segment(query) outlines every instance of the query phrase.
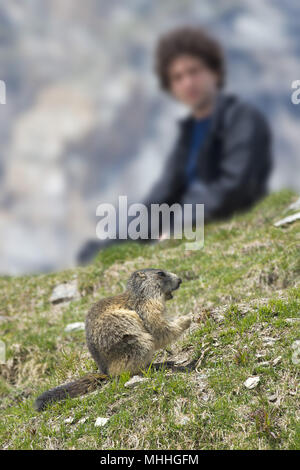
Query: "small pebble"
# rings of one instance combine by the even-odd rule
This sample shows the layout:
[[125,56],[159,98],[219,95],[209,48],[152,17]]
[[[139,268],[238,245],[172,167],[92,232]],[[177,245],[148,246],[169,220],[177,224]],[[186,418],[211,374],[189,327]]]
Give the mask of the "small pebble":
[[260,381],[260,377],[258,376],[251,376],[253,377],[249,377],[244,383],[244,386],[249,389],[252,389],[256,387]]
[[279,356],[273,360],[272,363],[274,366],[275,366],[281,362],[282,358],[282,356]]
[[109,420],[109,418],[102,417],[98,417],[95,422],[95,427],[101,427],[105,425]]
[[138,376],[133,376],[130,380],[125,383],[124,386],[127,388],[132,388],[136,386],[141,383],[148,381],[150,379]]
[[75,322],[67,325],[64,330],[66,332],[80,331],[85,329],[85,323],[83,322]]

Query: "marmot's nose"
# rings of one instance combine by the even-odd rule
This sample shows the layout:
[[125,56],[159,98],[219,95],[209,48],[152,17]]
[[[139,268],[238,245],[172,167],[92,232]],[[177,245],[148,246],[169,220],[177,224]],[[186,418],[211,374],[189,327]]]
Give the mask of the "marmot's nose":
[[178,278],[178,284],[180,285],[182,283],[182,279],[180,278]]

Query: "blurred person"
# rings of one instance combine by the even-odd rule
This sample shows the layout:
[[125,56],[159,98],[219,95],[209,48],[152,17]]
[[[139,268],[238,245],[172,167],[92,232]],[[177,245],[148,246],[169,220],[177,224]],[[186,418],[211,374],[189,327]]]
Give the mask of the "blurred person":
[[[225,61],[221,45],[201,28],[187,26],[170,31],[158,40],[155,59],[155,69],[162,89],[171,95],[174,99],[187,106],[190,111],[189,115],[179,122],[179,135],[159,180],[154,186],[144,202],[148,208],[152,204],[204,204],[205,221],[227,217],[237,211],[246,209],[267,193],[267,182],[272,162],[270,129],[263,115],[256,109],[232,94],[222,92],[225,81]],[[90,260],[97,250],[110,241],[96,241],[87,243],[79,255],[79,261],[84,262]]]

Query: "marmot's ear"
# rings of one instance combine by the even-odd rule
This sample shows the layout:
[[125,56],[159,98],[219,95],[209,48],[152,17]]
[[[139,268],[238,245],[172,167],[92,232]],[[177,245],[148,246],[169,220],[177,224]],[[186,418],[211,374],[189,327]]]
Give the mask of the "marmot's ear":
[[138,279],[142,280],[146,279],[146,274],[144,272],[138,271],[135,273],[135,277]]

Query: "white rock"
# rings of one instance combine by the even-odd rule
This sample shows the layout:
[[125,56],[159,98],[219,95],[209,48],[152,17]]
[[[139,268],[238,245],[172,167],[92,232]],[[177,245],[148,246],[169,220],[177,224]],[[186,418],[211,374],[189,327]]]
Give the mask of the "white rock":
[[102,417],[98,417],[95,422],[95,427],[100,427],[105,426],[105,425],[109,420],[109,418]]
[[260,377],[258,376],[251,376],[253,377],[249,377],[244,383],[244,386],[249,389],[252,389],[256,387],[260,381]]
[[64,330],[66,332],[80,331],[85,329],[85,323],[83,322],[75,322],[67,325]]
[[78,424],[82,424],[86,422],[88,418],[86,417],[81,418],[78,422]]
[[141,383],[148,381],[150,379],[138,376],[133,376],[130,380],[125,383],[124,386],[127,388],[132,388],[136,386]]
[[300,212],[298,212],[290,216],[284,218],[280,220],[275,223],[274,224],[275,227],[277,227],[285,225],[293,222],[300,219]]
[[75,280],[57,285],[53,290],[50,298],[50,302],[53,303],[57,303],[65,301],[70,301],[72,300],[80,297],[77,287],[77,281],[75,278]]
[[64,421],[64,423],[68,424],[72,424],[74,421],[74,417],[68,417],[70,418],[66,418]]

